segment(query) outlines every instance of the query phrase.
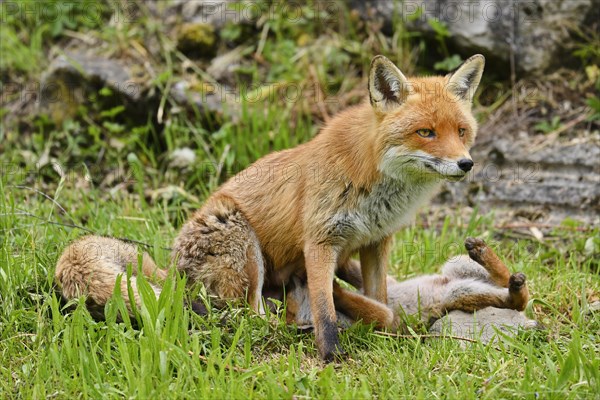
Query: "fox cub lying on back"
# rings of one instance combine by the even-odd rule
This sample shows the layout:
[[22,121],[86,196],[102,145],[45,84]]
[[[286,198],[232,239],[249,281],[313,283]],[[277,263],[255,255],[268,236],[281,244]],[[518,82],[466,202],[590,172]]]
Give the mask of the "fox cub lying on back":
[[[391,309],[396,315],[418,315],[426,324],[453,310],[471,312],[488,307],[507,308],[521,311],[525,309],[529,296],[525,275],[521,273],[511,274],[506,266],[483,240],[469,237],[465,242],[469,257],[462,255],[454,258],[445,263],[440,274],[420,276],[404,281],[398,281],[391,276],[387,277],[388,298],[386,306],[359,293],[344,289],[335,282],[333,291],[338,319],[348,324],[358,320],[377,323],[379,315],[387,312]],[[286,289],[286,312],[287,322],[309,327],[313,323],[308,298],[308,291],[302,277],[298,276],[293,279]],[[358,289],[362,289],[362,282],[359,266],[353,264],[343,279]]]
[[[360,320],[366,323],[380,324],[381,318],[395,318],[403,314],[420,315],[425,322],[435,319],[452,310],[474,311],[490,306],[520,310],[525,308],[529,295],[525,277],[522,273],[511,274],[506,266],[481,239],[468,238],[464,243],[470,257],[460,256],[447,262],[442,268],[441,274],[421,276],[404,281],[397,281],[392,276],[387,276],[388,292],[387,305],[366,297],[361,293],[342,288],[337,282],[333,282],[333,292],[338,319],[347,324]],[[138,254],[136,246],[116,239],[96,236],[86,236],[67,247],[59,259],[56,271],[56,278],[66,299],[72,299],[82,295],[87,295],[87,305],[94,317],[101,318],[105,304],[111,298],[118,275],[125,275],[127,264],[138,265]],[[285,288],[271,289],[268,295],[285,301],[287,322],[301,326],[313,325],[306,275],[294,275]],[[145,251],[141,258],[141,272],[150,279],[165,280],[168,270],[159,269]],[[339,277],[359,289],[363,286],[359,263],[351,262]],[[139,308],[142,302],[136,289],[136,280],[130,280],[135,303]],[[121,293],[128,294],[127,281],[124,277],[121,281]],[[193,310],[201,314],[206,312],[202,305],[192,304]],[[161,293],[159,285],[151,284],[157,296]],[[132,268],[133,275],[137,273],[137,268]],[[129,308],[132,302],[125,302]]]
[[[456,181],[465,177],[473,165],[469,152],[476,136],[477,124],[471,110],[472,98],[483,74],[484,56],[477,55],[468,59],[454,72],[445,76],[408,79],[391,61],[382,56],[375,57],[371,64],[365,101],[339,113],[309,142],[290,149],[269,154],[228,180],[184,224],[174,244],[173,261],[178,269],[187,275],[189,282],[203,284],[208,293],[222,301],[243,300],[256,312],[261,313],[263,288],[286,286],[294,276],[305,275],[315,327],[316,342],[322,359],[329,360],[342,351],[339,341],[332,282],[336,273],[343,274],[353,264],[351,257],[357,253],[360,257],[360,272],[364,294],[382,303],[387,302],[386,267],[392,235],[411,221],[417,210],[433,196],[443,181]],[[96,276],[82,267],[69,266],[67,258],[59,263],[58,276],[67,296],[77,293],[106,276],[105,286],[97,296],[103,303],[122,262],[128,262],[129,252],[123,259],[102,261],[109,272],[95,264]],[[393,327],[396,322],[391,312],[376,315],[379,325]],[[144,271],[156,269],[150,259],[144,259]],[[77,280],[78,275],[92,280]]]

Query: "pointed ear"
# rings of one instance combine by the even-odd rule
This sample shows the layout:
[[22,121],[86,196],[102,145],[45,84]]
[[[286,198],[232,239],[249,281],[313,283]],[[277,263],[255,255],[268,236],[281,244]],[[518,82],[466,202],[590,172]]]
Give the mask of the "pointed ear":
[[472,102],[475,92],[480,82],[483,72],[485,64],[485,59],[483,55],[478,54],[469,58],[452,73],[449,75],[448,86],[449,91],[461,99],[470,102]]
[[410,90],[410,85],[407,79],[402,73],[390,60],[383,56],[379,55],[374,58],[371,63],[368,85],[371,104],[375,111],[381,113],[386,113],[400,106],[406,99]]

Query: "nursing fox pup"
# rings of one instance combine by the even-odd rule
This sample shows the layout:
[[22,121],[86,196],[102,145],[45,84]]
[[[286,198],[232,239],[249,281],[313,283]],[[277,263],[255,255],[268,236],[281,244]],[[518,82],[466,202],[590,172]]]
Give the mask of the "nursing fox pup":
[[[388,294],[387,305],[366,297],[362,293],[343,288],[334,280],[333,285],[334,302],[339,323],[348,325],[356,321],[368,323],[378,323],[382,320],[409,315],[419,316],[424,323],[429,323],[453,310],[472,312],[488,307],[507,308],[521,311],[525,309],[529,296],[525,275],[519,272],[512,274],[490,247],[482,240],[468,237],[464,243],[469,256],[460,255],[445,263],[441,270],[441,274],[425,275],[399,282],[388,274],[387,279]],[[94,317],[102,318],[105,305],[113,294],[113,290],[118,276],[126,273],[127,265],[137,266],[139,253],[135,245],[112,238],[93,236],[86,236],[72,243],[63,253],[57,267],[57,280],[62,286],[63,297],[70,299],[87,294],[87,306]],[[306,274],[292,275],[285,287],[271,288],[263,293],[263,298],[272,297],[285,302],[286,322],[304,327],[313,325]],[[359,263],[350,259],[345,270],[338,270],[338,277],[361,291],[363,284]],[[148,278],[158,281],[166,280],[167,270],[157,268],[150,256],[144,252],[141,256],[141,271]],[[135,305],[142,307],[135,279],[130,281]],[[200,315],[207,312],[203,304],[192,302],[192,309]],[[128,293],[127,281],[124,277],[120,284],[120,293]],[[150,283],[156,295],[160,296],[161,286]],[[125,302],[131,313],[131,302]],[[137,275],[137,269],[132,267],[132,273]]]
[[[469,151],[476,135],[477,125],[471,111],[471,101],[484,69],[484,56],[476,55],[464,62],[455,72],[444,77],[406,78],[396,66],[383,56],[376,56],[371,63],[368,82],[369,100],[337,114],[309,143],[263,157],[222,185],[184,225],[174,244],[173,261],[177,268],[186,274],[190,282],[202,282],[209,294],[223,301],[246,300],[255,311],[260,312],[262,287],[284,287],[293,275],[306,274],[318,350],[323,359],[331,360],[341,349],[338,339],[333,281],[336,270],[341,274],[353,264],[349,258],[355,253],[359,253],[362,284],[365,295],[382,303],[387,302],[386,264],[392,235],[413,218],[418,208],[426,204],[444,180],[455,181],[462,179],[473,166]],[[68,258],[59,260],[56,277],[66,293],[78,293],[98,278],[80,270],[85,267]],[[395,322],[391,312],[378,319],[380,326],[393,326]],[[153,262],[145,261],[150,269],[154,268]]]
[[[387,276],[387,305],[372,300],[358,293],[344,289],[334,281],[334,299],[338,320],[348,324],[360,320],[371,323],[378,321],[380,317],[391,310],[396,316],[413,315],[420,317],[423,322],[429,323],[454,310],[472,312],[488,307],[507,308],[521,311],[525,309],[529,296],[525,275],[521,273],[511,274],[506,266],[483,240],[469,237],[465,242],[469,257],[462,255],[445,262],[441,270],[441,274],[426,275],[399,282],[391,276]],[[286,314],[287,322],[301,326],[311,326],[313,321],[306,282],[299,276],[294,276],[286,288]],[[342,278],[359,290],[363,286],[358,263],[350,263],[352,272]]]

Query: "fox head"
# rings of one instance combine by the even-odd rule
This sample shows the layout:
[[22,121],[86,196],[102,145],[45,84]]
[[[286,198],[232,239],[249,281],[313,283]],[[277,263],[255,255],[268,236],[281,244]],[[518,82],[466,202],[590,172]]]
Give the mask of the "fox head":
[[474,165],[469,152],[477,133],[477,124],[471,112],[471,103],[483,72],[485,61],[483,55],[475,55],[464,62],[456,71],[445,76],[416,78],[406,78],[400,70],[389,60],[383,56],[377,56],[372,60],[369,77],[369,97],[376,119],[377,150],[380,155],[379,169],[383,174],[394,177],[416,174],[421,178],[434,180],[443,179],[454,181],[462,179]]

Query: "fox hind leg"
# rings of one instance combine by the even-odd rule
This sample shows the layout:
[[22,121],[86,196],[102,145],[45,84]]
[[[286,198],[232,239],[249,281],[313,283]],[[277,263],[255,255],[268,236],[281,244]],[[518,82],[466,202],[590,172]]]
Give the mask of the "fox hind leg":
[[217,195],[210,198],[204,206],[194,214],[182,228],[175,242],[173,257],[178,269],[187,274],[190,283],[203,283],[209,295],[215,297],[215,304],[219,307],[223,307],[227,301],[247,301],[252,309],[258,313],[262,311],[261,295],[264,279],[265,266],[258,239],[252,227],[231,197],[223,195]]
[[525,275],[519,272],[512,275],[507,267],[487,244],[483,240],[474,238],[467,238],[465,241],[465,246],[471,258],[482,266],[489,272],[491,281],[497,285],[502,287],[509,288],[509,293],[511,308],[519,310],[523,310],[528,302],[529,294]]
[[365,324],[375,323],[378,328],[394,328],[396,324],[394,313],[387,305],[365,296],[359,293],[343,289],[335,280],[333,283],[333,293],[336,309],[356,321],[361,319]]
[[521,311],[525,308],[528,300],[528,294],[525,275],[521,273],[511,275],[509,289],[499,287],[493,284],[473,279],[452,281],[448,283],[443,299],[439,305],[440,311],[445,312],[453,310],[460,310],[468,312],[472,312],[489,306],[493,307],[502,308],[513,309]]
[[254,234],[252,243],[247,250],[247,261],[245,267],[245,271],[249,280],[247,295],[247,300],[250,307],[262,316],[265,312],[262,300],[262,290],[264,283],[264,274],[265,268],[262,254],[258,240]]
[[513,308],[520,311],[524,310],[527,305],[529,299],[529,295],[528,288],[526,282],[526,277],[523,273],[517,272],[509,277],[509,291],[510,301]]
[[501,287],[509,288],[510,271],[490,247],[481,239],[469,237],[465,241],[465,247],[471,259],[475,261],[486,269],[490,275],[490,278],[492,282]]
[[454,310],[461,310],[467,312],[471,312],[479,310],[489,306],[500,308],[513,308],[509,291],[505,288],[501,288],[485,282],[474,280],[454,281],[448,284],[447,291],[442,300],[440,306],[442,313]]

